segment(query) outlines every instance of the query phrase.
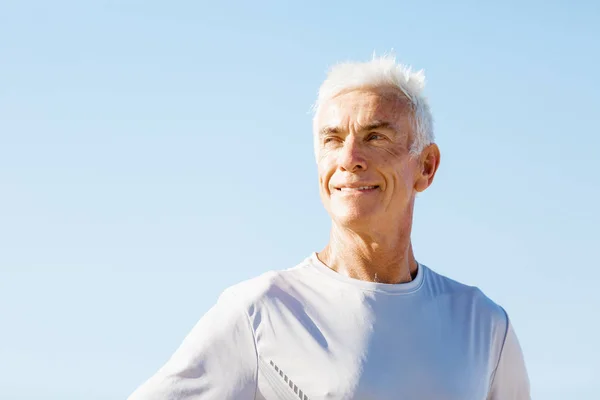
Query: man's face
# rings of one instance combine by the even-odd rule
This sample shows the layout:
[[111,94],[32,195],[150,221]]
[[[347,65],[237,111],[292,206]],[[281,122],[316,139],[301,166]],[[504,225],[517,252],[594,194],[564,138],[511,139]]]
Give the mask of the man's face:
[[343,225],[366,224],[394,224],[410,213],[416,191],[421,190],[418,186],[420,163],[418,155],[411,157],[409,153],[413,127],[409,103],[396,89],[375,89],[371,90],[355,90],[341,94],[323,103],[318,112],[315,123],[318,144],[317,154],[320,194],[325,207],[333,219]]

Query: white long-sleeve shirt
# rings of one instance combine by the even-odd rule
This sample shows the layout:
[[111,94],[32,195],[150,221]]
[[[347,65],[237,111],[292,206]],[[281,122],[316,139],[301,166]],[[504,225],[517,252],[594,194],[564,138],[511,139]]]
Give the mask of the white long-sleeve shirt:
[[485,296],[479,289],[461,284],[443,276],[420,264],[415,280],[401,284],[385,284],[356,280],[337,273],[321,263],[314,253],[295,268],[265,274],[227,289],[214,307],[203,316],[168,362],[152,377],[133,393],[129,400],[309,400],[328,399],[377,400],[405,399],[411,400],[530,400],[528,378],[520,345],[504,310]]

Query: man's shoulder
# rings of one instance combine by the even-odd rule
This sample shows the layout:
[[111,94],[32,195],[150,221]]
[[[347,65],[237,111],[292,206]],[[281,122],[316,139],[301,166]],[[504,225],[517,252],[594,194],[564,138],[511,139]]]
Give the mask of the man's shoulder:
[[429,278],[427,284],[432,294],[437,297],[446,298],[450,301],[458,303],[464,303],[468,304],[472,307],[480,314],[486,314],[490,317],[498,321],[506,322],[508,317],[503,307],[498,304],[484,293],[479,287],[466,284],[434,271],[429,268]]
[[301,262],[291,267],[284,269],[274,269],[255,277],[238,283],[227,288],[224,293],[237,299],[237,301],[246,307],[254,305],[259,303],[266,299],[277,297],[287,292],[293,291],[293,286],[302,280],[310,263],[309,259],[307,258]]

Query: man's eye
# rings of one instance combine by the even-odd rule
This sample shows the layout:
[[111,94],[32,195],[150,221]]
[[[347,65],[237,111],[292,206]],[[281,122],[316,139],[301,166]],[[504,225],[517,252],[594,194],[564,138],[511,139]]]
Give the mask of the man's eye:
[[325,138],[324,139],[324,144],[327,144],[335,141],[337,139],[334,137],[327,137]]
[[370,134],[367,140],[371,141],[372,140],[378,140],[383,139],[383,135],[381,135],[377,133],[374,133]]

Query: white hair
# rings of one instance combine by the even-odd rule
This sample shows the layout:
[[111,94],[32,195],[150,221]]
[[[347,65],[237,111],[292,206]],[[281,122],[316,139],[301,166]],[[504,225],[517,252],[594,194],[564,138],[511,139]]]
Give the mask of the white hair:
[[[320,108],[324,102],[344,92],[360,89],[395,88],[401,91],[409,102],[413,113],[413,141],[410,148],[411,155],[419,155],[425,147],[434,142],[433,119],[427,100],[422,93],[425,85],[425,77],[422,70],[413,72],[410,66],[397,63],[394,56],[385,55],[380,57],[374,57],[370,62],[349,62],[337,64],[330,69],[326,79],[320,87],[317,100],[314,106],[316,120]],[[315,153],[318,148],[318,132],[314,131]]]

